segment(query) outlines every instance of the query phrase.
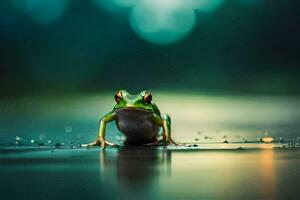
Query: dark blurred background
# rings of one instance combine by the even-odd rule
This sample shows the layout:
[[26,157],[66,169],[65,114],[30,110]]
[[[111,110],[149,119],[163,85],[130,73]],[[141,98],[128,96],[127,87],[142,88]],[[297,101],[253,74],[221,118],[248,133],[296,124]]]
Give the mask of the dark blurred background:
[[163,90],[190,90],[198,92],[295,94],[300,92],[300,65],[300,1],[296,0],[185,0],[124,0],[5,0],[0,2],[0,84],[1,96],[32,94],[91,92],[97,92],[124,88],[130,90],[150,89]]

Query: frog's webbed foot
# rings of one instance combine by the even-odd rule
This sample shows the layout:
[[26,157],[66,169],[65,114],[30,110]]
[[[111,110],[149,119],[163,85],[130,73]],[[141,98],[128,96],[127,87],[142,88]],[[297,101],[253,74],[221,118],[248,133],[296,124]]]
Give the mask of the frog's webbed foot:
[[86,144],[82,145],[83,147],[87,147],[87,148],[96,146],[100,146],[103,150],[106,146],[118,147],[118,145],[110,142],[102,138],[98,138],[95,142],[93,142]]
[[171,137],[169,141],[164,141],[163,139],[163,144],[165,145],[163,145],[165,149],[166,149],[169,144],[172,144],[176,146],[185,146],[182,144],[180,144],[176,142],[175,142]]

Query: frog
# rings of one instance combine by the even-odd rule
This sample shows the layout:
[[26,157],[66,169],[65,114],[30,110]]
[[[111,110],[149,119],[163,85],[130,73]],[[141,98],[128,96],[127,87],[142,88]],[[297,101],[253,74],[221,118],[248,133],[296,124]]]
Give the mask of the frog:
[[[86,147],[99,146],[103,149],[107,146],[117,147],[118,145],[108,141],[105,139],[106,134],[107,124],[114,121],[118,130],[125,135],[126,139],[123,144],[127,146],[132,145],[136,145],[149,146],[158,145],[162,143],[165,148],[170,144],[178,145],[171,136],[171,117],[167,114],[161,114],[161,113],[158,107],[152,100],[152,94],[148,91],[142,91],[137,94],[131,94],[125,90],[118,90],[114,96],[115,104],[112,110],[106,114],[100,119],[99,124],[98,136],[95,141],[85,145]],[[157,139],[162,137],[162,139]]]

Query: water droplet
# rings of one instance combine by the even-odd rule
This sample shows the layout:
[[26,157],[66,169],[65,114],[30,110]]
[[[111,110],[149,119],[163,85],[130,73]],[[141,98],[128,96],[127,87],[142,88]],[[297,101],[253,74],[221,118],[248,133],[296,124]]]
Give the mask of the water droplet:
[[18,136],[16,136],[15,140],[15,144],[18,145],[21,143],[22,138]]

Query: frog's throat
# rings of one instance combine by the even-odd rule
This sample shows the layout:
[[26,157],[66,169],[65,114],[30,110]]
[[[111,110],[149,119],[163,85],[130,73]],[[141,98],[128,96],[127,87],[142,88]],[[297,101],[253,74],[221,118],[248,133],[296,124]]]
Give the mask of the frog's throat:
[[154,112],[152,111],[147,109],[141,108],[131,106],[127,106],[125,107],[116,109],[116,111],[127,111],[125,110],[132,111],[130,110],[135,111],[150,112]]

